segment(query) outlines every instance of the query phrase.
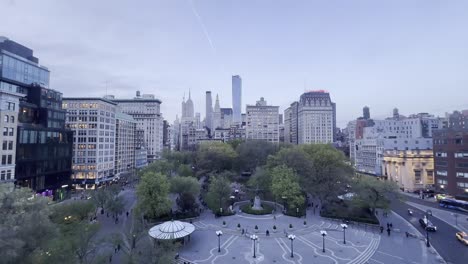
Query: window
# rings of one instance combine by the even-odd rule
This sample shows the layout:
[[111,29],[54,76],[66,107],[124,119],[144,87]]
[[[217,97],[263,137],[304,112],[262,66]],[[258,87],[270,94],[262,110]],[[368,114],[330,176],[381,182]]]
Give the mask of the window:
[[445,161],[437,161],[434,163],[438,166],[445,166],[443,167],[447,166],[447,162]]
[[3,180],[1,181],[6,180],[6,171],[1,171],[0,181],[1,180]]
[[447,176],[448,175],[447,171],[436,171],[436,174],[439,176]]
[[9,128],[9,136],[13,136],[14,134],[14,128]]
[[455,158],[464,158],[468,157],[468,152],[456,152],[458,153],[454,153]]
[[455,139],[455,144],[459,145],[462,144],[462,139]]
[[448,183],[447,180],[443,180],[439,179],[438,178],[437,183],[440,184],[444,185],[445,184],[446,185]]
[[457,167],[460,168],[468,168],[468,163],[457,163]]
[[447,153],[445,152],[436,152],[436,157],[447,157]]
[[8,155],[7,158],[7,164],[12,164],[12,155]]
[[4,117],[4,122],[7,123],[9,122],[9,117],[10,116],[6,115]]
[[6,165],[7,157],[7,155],[2,155],[1,163],[2,165]]
[[8,142],[9,141],[4,140],[2,144],[2,150],[7,150]]
[[457,172],[456,175],[456,177],[467,178],[468,178],[468,172]]
[[14,123],[15,119],[15,117],[13,116],[10,117],[10,122],[13,123]]
[[11,102],[8,102],[7,105],[7,110],[13,110],[14,112],[15,108],[15,103]]
[[468,188],[468,182],[457,182],[457,186],[461,188]]
[[419,170],[414,170],[415,178],[415,183],[422,183],[421,178],[421,171]]

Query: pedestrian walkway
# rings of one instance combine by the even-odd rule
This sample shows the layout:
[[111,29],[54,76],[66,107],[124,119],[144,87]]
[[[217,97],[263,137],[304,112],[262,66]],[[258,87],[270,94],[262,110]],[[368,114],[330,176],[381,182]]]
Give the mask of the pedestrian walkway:
[[[373,263],[377,264],[384,263],[409,263],[413,264],[426,263],[432,264],[439,263],[443,263],[442,258],[431,248],[426,248],[424,237],[415,227],[397,214],[392,211],[388,213],[386,218],[383,216],[383,212],[379,210],[377,216],[381,224],[384,228],[378,249],[370,259],[368,263]],[[393,227],[391,228],[390,235],[387,234],[387,223],[391,224]],[[407,237],[405,232],[407,232],[416,236],[414,236]]]
[[407,201],[405,203],[421,210],[424,212],[428,210],[432,210],[432,216],[437,218],[443,221],[457,229],[464,231],[468,233],[468,219],[466,215],[464,214],[460,214],[455,211],[452,212],[427,206]]

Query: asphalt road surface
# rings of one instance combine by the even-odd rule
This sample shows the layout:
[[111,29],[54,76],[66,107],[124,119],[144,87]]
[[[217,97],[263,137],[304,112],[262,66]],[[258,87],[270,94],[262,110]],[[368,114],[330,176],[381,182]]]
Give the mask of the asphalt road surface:
[[[459,231],[450,225],[434,217],[430,217],[430,221],[437,227],[437,232],[429,232],[429,239],[430,243],[438,252],[444,260],[448,263],[461,264],[468,263],[468,246],[466,246],[456,239],[455,233]],[[426,232],[421,226],[418,220],[424,216],[424,212],[414,207],[408,205],[398,200],[393,200],[390,208],[411,223],[425,236]],[[408,215],[408,209],[412,209],[413,215]],[[431,203],[436,206],[438,204]],[[404,232],[407,230],[402,230],[400,231]],[[411,201],[411,198],[407,199]]]
[[[421,200],[423,199],[407,196],[403,196],[406,201],[417,203],[421,204],[426,206],[435,208],[448,211],[454,213],[456,213],[460,215],[466,215],[468,218],[468,213],[456,210],[444,208],[439,206],[439,203],[438,203],[431,201],[426,200],[428,199]],[[428,198],[431,199],[435,199],[433,198]]]

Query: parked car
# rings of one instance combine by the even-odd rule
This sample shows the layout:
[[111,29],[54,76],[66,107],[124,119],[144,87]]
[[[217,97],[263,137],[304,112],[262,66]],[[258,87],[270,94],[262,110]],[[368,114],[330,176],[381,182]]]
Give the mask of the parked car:
[[468,234],[464,232],[461,231],[456,233],[456,237],[459,241],[468,246]]
[[435,232],[437,229],[437,227],[432,224],[427,218],[423,218],[419,219],[419,221],[422,227],[425,229],[429,231],[431,231]]

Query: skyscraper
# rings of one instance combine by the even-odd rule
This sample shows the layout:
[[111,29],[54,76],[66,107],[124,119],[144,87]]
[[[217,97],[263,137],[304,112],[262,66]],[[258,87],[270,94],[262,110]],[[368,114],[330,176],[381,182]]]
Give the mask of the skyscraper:
[[240,76],[239,75],[235,75],[233,76],[232,77],[232,98],[233,118],[233,123],[237,123],[238,124],[242,122],[241,116],[242,102],[242,80]]
[[212,102],[211,91],[206,91],[206,119],[205,117],[206,123],[206,127],[208,127],[211,131],[212,129],[212,111],[213,113]]
[[194,116],[194,105],[192,100],[191,99],[191,93],[189,89],[189,97],[187,101],[185,103],[185,116],[182,117],[188,117],[193,118]]
[[367,120],[368,119],[370,119],[370,110],[368,106],[365,106],[363,109],[363,118]]
[[249,140],[263,140],[271,142],[278,143],[279,141],[279,106],[273,106],[267,105],[267,100],[266,102],[263,97],[253,105],[247,105],[246,110],[247,119],[246,132],[246,138]]
[[218,94],[217,94],[213,113],[212,114],[212,129],[215,130],[216,128],[220,128],[222,127],[221,120],[221,112],[220,107]]

